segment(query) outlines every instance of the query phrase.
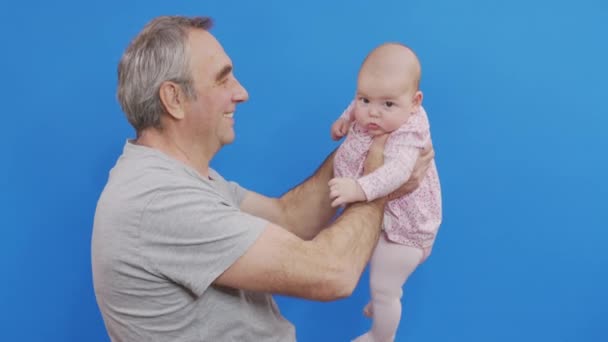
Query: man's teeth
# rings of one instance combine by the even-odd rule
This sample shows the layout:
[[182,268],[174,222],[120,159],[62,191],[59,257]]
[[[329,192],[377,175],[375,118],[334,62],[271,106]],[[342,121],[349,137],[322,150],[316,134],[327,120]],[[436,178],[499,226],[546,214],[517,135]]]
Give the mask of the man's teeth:
[[226,118],[232,118],[234,114],[234,112],[230,113],[224,114],[222,115]]

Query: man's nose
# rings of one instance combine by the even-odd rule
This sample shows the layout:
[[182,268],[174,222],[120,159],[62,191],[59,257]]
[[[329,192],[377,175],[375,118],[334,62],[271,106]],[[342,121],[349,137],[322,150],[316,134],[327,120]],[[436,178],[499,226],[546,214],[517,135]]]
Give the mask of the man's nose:
[[238,103],[247,101],[249,96],[247,91],[237,79],[236,81],[236,87],[235,91],[233,95],[233,101]]

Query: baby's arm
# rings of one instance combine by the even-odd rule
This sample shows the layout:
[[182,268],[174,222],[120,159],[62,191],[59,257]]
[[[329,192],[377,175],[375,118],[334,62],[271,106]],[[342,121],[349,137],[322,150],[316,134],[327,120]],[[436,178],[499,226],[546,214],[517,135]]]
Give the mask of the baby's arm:
[[373,172],[358,179],[357,181],[364,193],[367,201],[370,201],[390,194],[401,187],[410,177],[419,154],[419,149],[415,147],[401,145],[398,149],[394,158]]
[[344,177],[337,177],[330,180],[329,182],[331,205],[333,207],[337,207],[343,204],[357,202],[366,200],[366,197],[361,186],[358,183],[356,179]]
[[358,179],[343,177],[337,177],[330,180],[329,184],[330,190],[331,206],[336,207],[343,204],[364,201],[370,201],[390,194],[401,187],[408,180],[411,175],[419,153],[418,149],[414,147],[404,147],[395,159],[384,164],[376,170]]
[[331,136],[333,140],[340,140],[343,136],[347,134],[349,128],[351,123],[354,119],[353,110],[354,106],[354,102],[351,102],[347,108],[338,119],[332,124],[331,131]]

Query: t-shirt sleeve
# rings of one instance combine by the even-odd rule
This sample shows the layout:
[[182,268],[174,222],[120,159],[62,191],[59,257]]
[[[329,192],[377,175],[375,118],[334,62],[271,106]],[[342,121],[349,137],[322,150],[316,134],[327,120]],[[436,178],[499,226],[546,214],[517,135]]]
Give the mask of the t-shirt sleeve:
[[241,211],[211,187],[207,185],[184,184],[159,191],[151,201],[142,214],[139,236],[141,254],[149,263],[152,272],[171,280],[189,289],[199,296],[210,286],[212,282],[246,252],[259,236],[268,223],[264,220]]
[[228,182],[228,186],[233,197],[238,207],[240,208],[242,202],[248,190],[242,187],[238,184],[238,183],[230,181],[232,182]]
[[246,189],[239,184],[233,181],[227,181],[215,170],[210,168],[210,173],[212,177],[219,180],[226,186],[229,193],[231,197],[234,202],[239,208],[245,196],[249,190]]

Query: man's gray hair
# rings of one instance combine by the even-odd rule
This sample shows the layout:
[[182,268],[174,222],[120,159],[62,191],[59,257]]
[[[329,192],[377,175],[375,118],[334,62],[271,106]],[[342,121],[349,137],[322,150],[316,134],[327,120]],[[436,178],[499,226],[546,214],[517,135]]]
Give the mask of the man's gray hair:
[[191,74],[189,59],[187,39],[191,29],[198,29],[209,30],[213,24],[212,18],[206,17],[163,16],[154,19],[146,25],[142,31],[133,39],[124,53],[118,66],[118,83],[117,98],[130,123],[135,129],[138,136],[142,130],[151,127],[162,129],[161,122],[161,116],[167,112],[160,100],[160,87],[163,82],[171,81],[180,85],[188,98],[194,99],[196,95]]

